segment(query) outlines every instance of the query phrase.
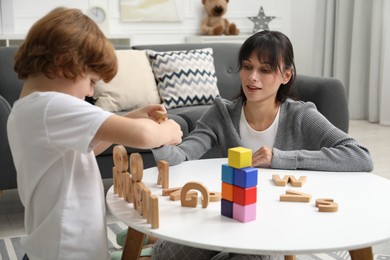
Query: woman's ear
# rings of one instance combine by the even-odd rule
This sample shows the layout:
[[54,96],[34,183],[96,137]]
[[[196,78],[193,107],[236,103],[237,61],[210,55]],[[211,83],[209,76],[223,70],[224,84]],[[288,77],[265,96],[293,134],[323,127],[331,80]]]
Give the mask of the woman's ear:
[[283,74],[283,80],[282,84],[287,84],[291,78],[292,74],[292,69],[290,68],[291,69],[286,69]]

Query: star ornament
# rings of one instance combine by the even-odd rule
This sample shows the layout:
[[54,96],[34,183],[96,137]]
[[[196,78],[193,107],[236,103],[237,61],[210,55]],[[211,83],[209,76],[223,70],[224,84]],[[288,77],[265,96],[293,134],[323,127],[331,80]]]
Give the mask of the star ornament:
[[259,12],[257,16],[248,17],[248,19],[252,21],[254,24],[253,33],[263,30],[269,30],[269,25],[268,27],[269,22],[276,18],[275,16],[267,16],[265,15],[263,7],[261,5]]

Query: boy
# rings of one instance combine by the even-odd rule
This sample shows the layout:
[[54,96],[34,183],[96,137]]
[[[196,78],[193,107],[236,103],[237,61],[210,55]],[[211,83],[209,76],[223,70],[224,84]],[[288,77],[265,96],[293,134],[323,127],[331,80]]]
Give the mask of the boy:
[[182,134],[180,126],[170,119],[159,124],[149,116],[156,110],[165,110],[162,105],[152,105],[129,113],[124,116],[118,116],[103,110],[84,101],[84,97],[93,95],[95,83],[99,80],[110,81],[117,73],[117,63],[114,49],[95,23],[78,9],[56,8],[34,24],[16,54],[14,68],[20,78],[25,80],[19,100],[14,103],[8,122],[8,137],[17,173],[18,189],[21,200],[25,208],[25,225],[27,236],[21,240],[26,252],[25,259],[109,259],[108,244],[106,231],[104,189],[95,156],[106,149],[113,143],[140,148],[150,148],[181,143]]

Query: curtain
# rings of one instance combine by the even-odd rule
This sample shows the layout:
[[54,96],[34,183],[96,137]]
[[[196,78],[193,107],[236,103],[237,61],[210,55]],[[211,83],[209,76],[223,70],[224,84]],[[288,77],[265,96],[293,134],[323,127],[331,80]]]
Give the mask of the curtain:
[[313,61],[316,70],[320,75],[339,79],[345,86],[349,104],[350,119],[364,119],[377,124],[390,125],[390,0],[374,0],[370,1],[364,0],[317,0],[316,21],[315,44],[318,51]]

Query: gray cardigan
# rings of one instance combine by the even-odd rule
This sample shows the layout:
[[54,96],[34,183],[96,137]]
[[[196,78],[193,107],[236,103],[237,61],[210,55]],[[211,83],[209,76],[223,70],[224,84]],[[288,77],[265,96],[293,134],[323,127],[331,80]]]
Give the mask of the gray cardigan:
[[[347,134],[334,126],[318,111],[313,103],[309,102],[295,101],[288,99],[280,106],[279,124],[273,149],[271,168],[286,169],[298,169],[332,171],[364,171],[368,172],[373,170],[373,162],[368,150]],[[152,150],[156,160],[167,160],[170,165],[175,165],[187,160],[196,160],[214,146],[220,147],[222,156],[227,157],[228,148],[242,146],[239,130],[239,123],[243,99],[239,98],[233,101],[217,98],[213,104],[198,121],[195,129],[178,146],[166,146]]]

